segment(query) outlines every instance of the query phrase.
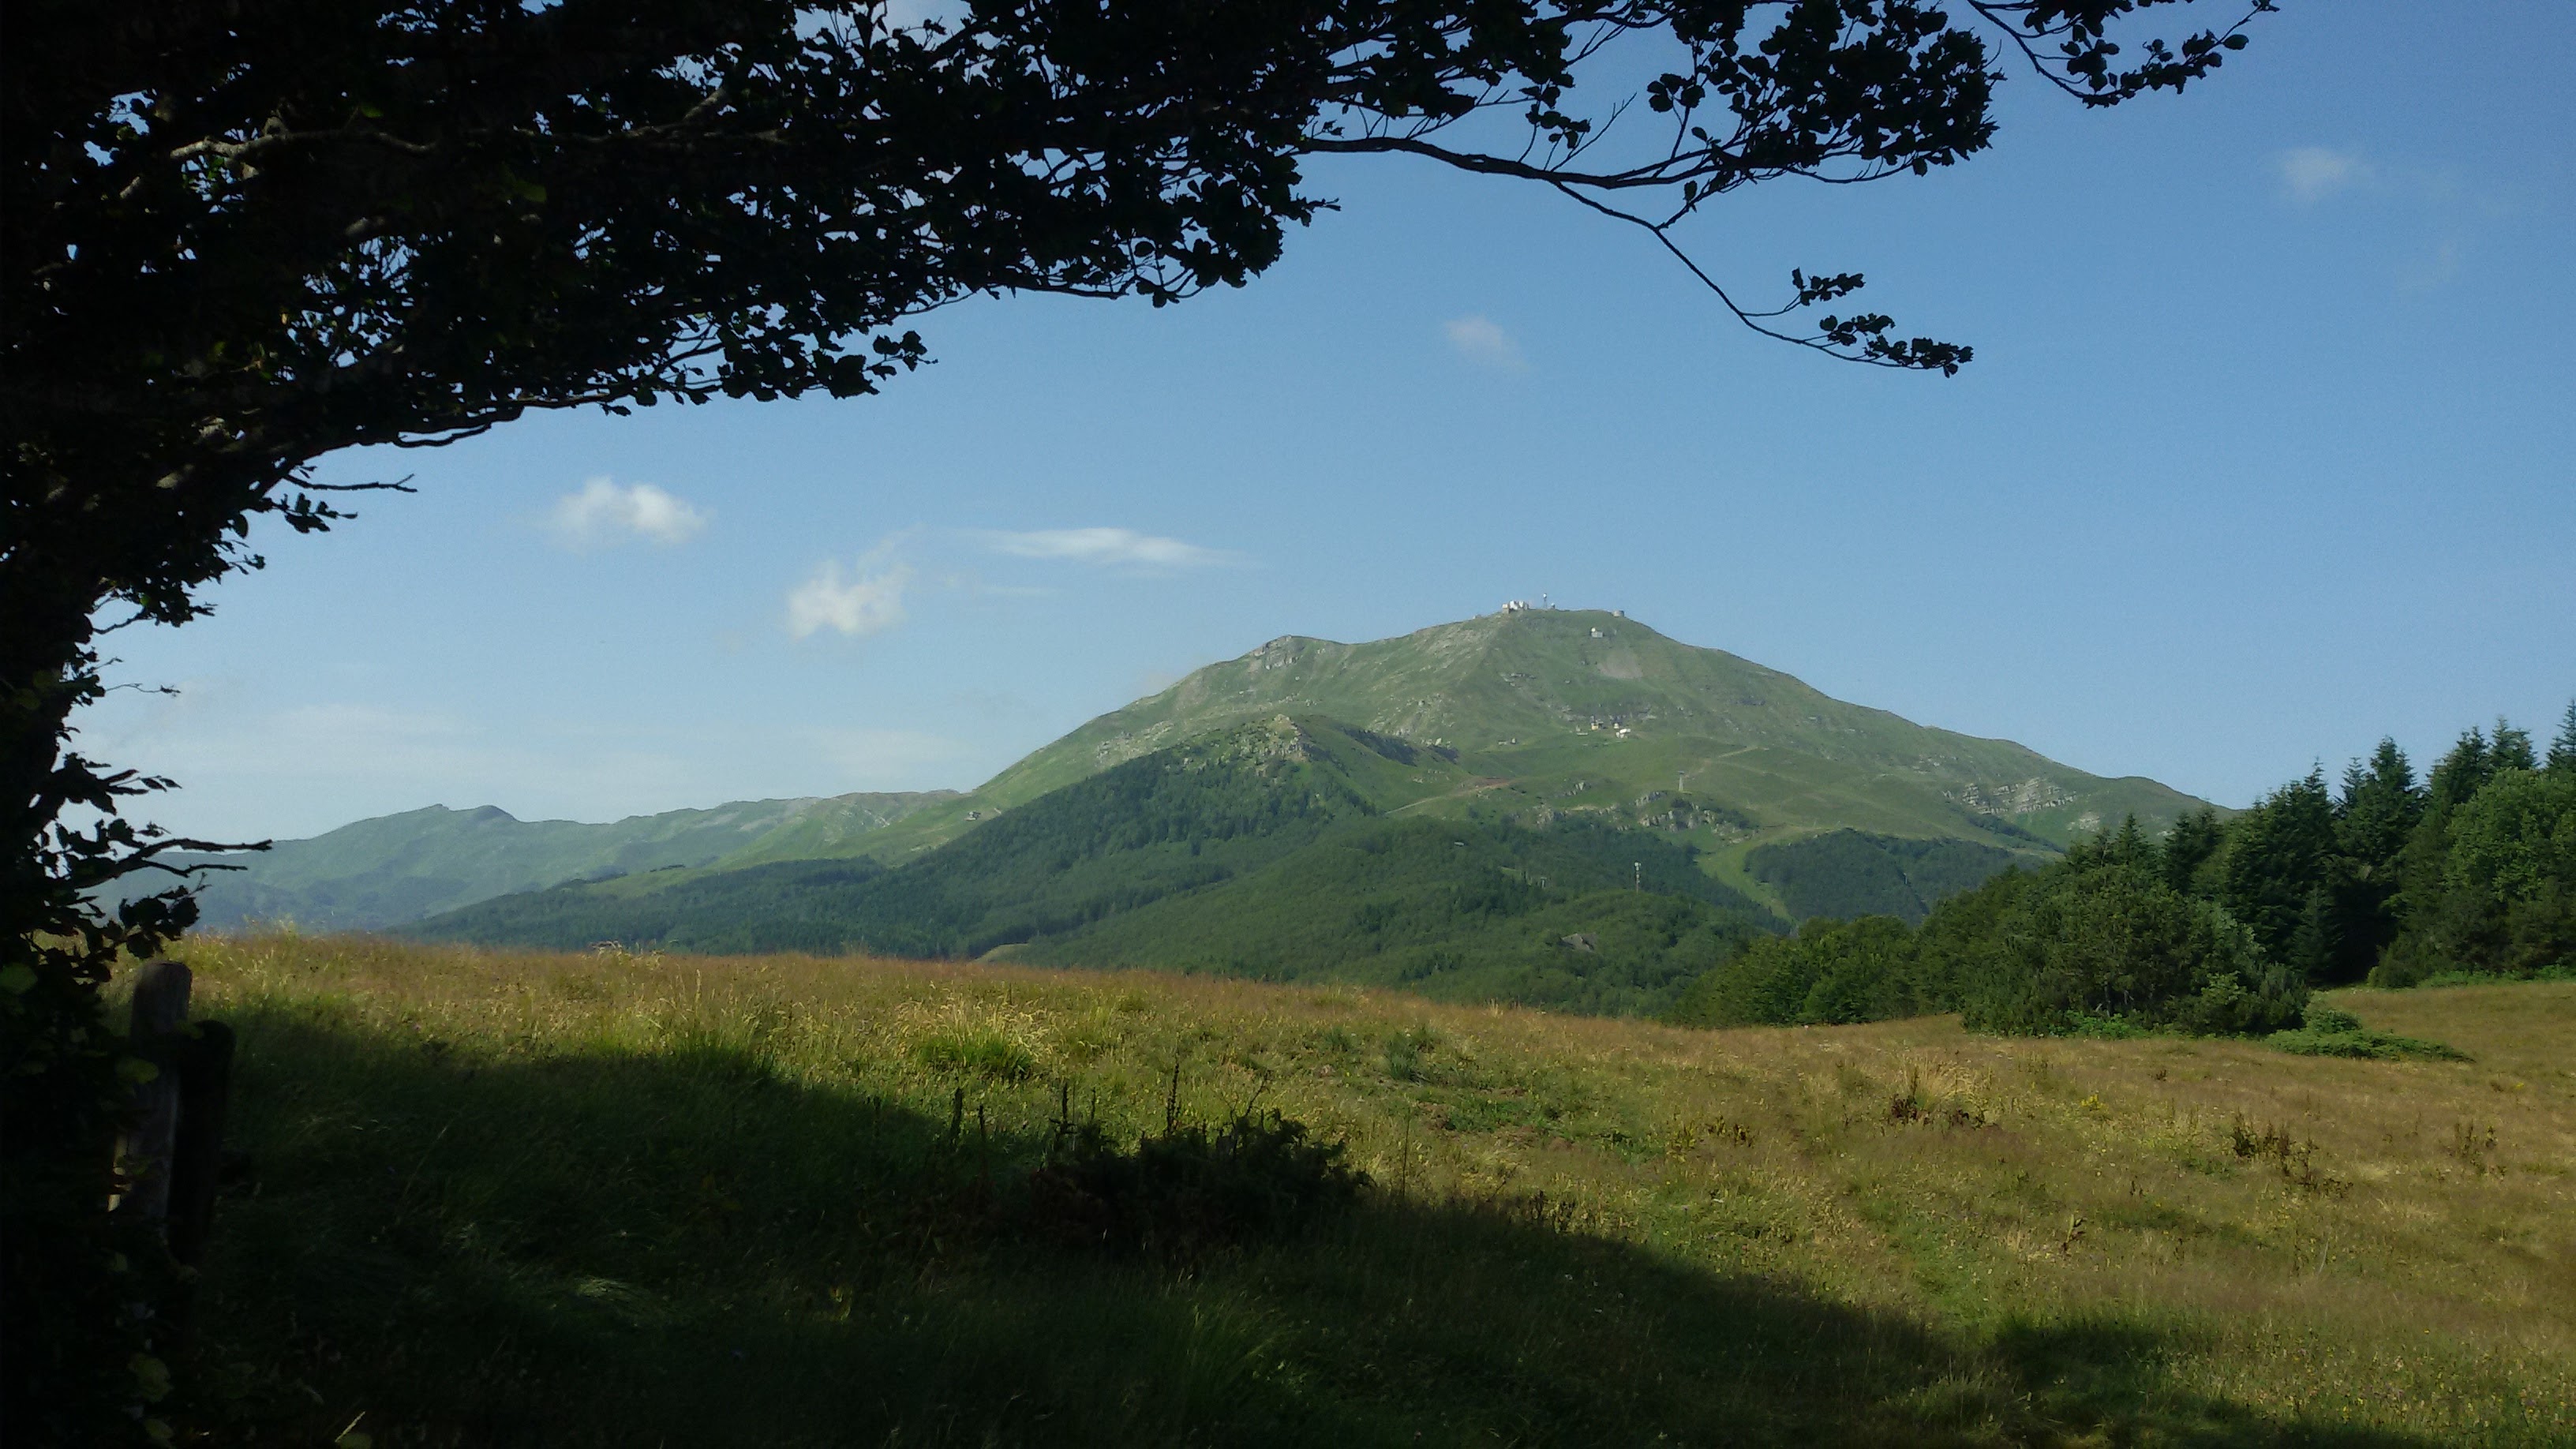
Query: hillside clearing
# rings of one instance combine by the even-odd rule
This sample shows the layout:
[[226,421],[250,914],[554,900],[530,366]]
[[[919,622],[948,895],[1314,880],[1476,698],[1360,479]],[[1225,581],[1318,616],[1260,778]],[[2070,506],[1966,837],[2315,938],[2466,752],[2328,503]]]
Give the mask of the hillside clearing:
[[[1944,1017],[1857,1027],[1701,1032],[1330,988],[863,959],[509,955],[344,937],[199,939],[200,1008],[243,1034],[232,1131],[251,1168],[223,1204],[195,1377],[230,1430],[280,1442],[325,1442],[355,1421],[377,1444],[1222,1443],[2552,1443],[2576,1433],[2576,983],[2332,994],[2367,1026],[2462,1049],[2469,1062],[2299,1057],[2244,1041],[1979,1039]],[[1103,1259],[993,1231],[988,1207],[1034,1165],[1061,1101],[1131,1136],[1161,1122],[1176,1062],[1182,1114],[1216,1120],[1257,1101],[1343,1139],[1377,1186],[1359,1210],[1309,1236],[1181,1263]]]

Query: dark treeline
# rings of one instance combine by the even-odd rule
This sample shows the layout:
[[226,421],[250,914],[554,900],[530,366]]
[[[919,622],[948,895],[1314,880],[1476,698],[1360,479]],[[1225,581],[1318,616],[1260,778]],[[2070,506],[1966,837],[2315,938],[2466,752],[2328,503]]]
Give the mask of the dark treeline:
[[2310,987],[2363,983],[2397,988],[2457,974],[2520,977],[2576,971],[2576,703],[2544,758],[2529,733],[2505,723],[2467,731],[2422,780],[2392,740],[2347,768],[2337,790],[2318,769],[2226,819],[2204,808],[2152,841],[2131,821],[2036,870],[2013,869],[1935,906],[1917,928],[1892,916],[1810,920],[1791,937],[1757,940],[1688,987],[1673,1016],[1700,1025],[1852,1022],[1957,1010],[1973,1028],[2024,1033],[2146,1029],[2255,1033],[2299,1025]]

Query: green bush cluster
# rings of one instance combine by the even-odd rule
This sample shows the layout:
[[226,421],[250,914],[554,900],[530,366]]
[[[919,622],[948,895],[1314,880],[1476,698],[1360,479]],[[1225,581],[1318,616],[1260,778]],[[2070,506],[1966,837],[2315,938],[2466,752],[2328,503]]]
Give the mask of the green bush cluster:
[[[2513,759],[2513,741],[2504,729],[2487,754],[2507,757],[2453,807],[2427,809],[2398,899],[2406,925],[2370,973],[2374,985],[2405,986],[2442,972],[2462,970],[2521,977],[2576,971],[2576,710],[2571,710],[2570,737],[2553,749],[2545,769]],[[2444,765],[2456,767],[2475,751],[2465,739]]]
[[2300,1028],[2273,1034],[2267,1044],[2291,1054],[2385,1060],[2415,1059],[2466,1060],[2468,1055],[2442,1043],[2408,1037],[2364,1026],[2355,1016],[2329,1007],[2311,1006]]
[[1023,1212],[1028,1227],[1037,1237],[1124,1255],[1143,1254],[1181,1262],[1227,1246],[1286,1237],[1352,1205],[1370,1182],[1367,1174],[1349,1165],[1345,1143],[1315,1139],[1303,1123],[1278,1113],[1244,1111],[1217,1128],[1168,1120],[1164,1130],[1123,1149],[1095,1124],[1058,1120],[1045,1164],[1029,1178]]
[[2027,896],[2003,923],[1960,991],[1963,1018],[1970,1028],[2010,1034],[2057,1035],[2102,1018],[2149,1030],[2168,1029],[2197,1034],[2250,1034],[2296,1026],[2308,999],[2304,981],[2260,950],[2251,931],[2217,903],[2185,896],[2138,867],[2113,860],[2091,869],[2065,869]]
[[[2527,733],[2505,724],[2465,733],[2422,783],[2393,741],[2348,769],[2338,794],[2317,770],[2228,819],[2204,808],[2150,841],[2133,820],[2035,870],[2012,869],[1933,907],[1916,928],[1890,914],[1808,921],[1792,938],[1754,941],[1686,986],[1670,1019],[1696,1025],[1819,1024],[1958,1010],[1971,1028],[2016,1034],[2285,1033],[2284,1050],[2350,1056],[2440,1055],[2449,1049],[2347,1026],[2302,1024],[2311,985],[2554,976],[2576,970],[2576,704],[2544,761]],[[1817,858],[1833,881],[1865,883],[1860,841]]]
[[1979,889],[1941,902],[1918,930],[1891,916],[1809,921],[1792,937],[1757,941],[1687,987],[1671,1019],[1704,1026],[1849,1023],[1958,1009],[1971,1028],[2010,1034],[2122,1034],[2149,1029],[2218,1034],[2265,1032],[2297,1024],[2307,997],[2303,981],[2261,952],[2250,931],[2215,902],[2186,896],[2156,877],[2154,851],[2132,829],[2113,841],[2081,844],[2065,860],[2036,871],[2012,870]]

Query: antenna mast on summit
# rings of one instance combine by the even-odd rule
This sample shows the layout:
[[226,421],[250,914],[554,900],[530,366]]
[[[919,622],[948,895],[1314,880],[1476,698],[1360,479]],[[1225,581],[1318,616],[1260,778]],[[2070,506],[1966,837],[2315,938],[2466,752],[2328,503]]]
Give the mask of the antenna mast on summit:
[[1550,595],[1543,591],[1541,605],[1542,609],[1548,609],[1553,607],[1550,601]]

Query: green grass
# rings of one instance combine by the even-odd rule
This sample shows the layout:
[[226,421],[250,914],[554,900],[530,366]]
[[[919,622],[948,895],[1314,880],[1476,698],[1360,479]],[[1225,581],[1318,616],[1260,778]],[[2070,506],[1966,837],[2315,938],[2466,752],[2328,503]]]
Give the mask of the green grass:
[[[188,1389],[223,1442],[425,1444],[2544,1444],[2576,1437],[2576,986],[2540,984],[2342,995],[2341,1007],[2383,1029],[2460,1044],[2476,1063],[2301,1058],[2240,1042],[1980,1040],[1945,1018],[1830,1029],[1715,1032],[1439,1004],[1354,990],[850,959],[502,955],[359,940],[255,938],[192,942],[201,1009],[242,1034],[231,1134],[251,1166],[222,1202]],[[1181,1116],[1205,1123],[1275,1106],[1348,1149],[1375,1184],[1355,1208],[1302,1234],[1178,1261],[1089,1253],[1016,1230],[1015,1202],[1064,1106],[1127,1139],[1160,1127],[1177,1062]]]

